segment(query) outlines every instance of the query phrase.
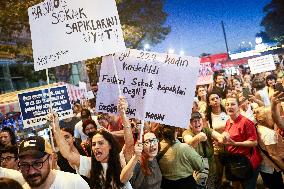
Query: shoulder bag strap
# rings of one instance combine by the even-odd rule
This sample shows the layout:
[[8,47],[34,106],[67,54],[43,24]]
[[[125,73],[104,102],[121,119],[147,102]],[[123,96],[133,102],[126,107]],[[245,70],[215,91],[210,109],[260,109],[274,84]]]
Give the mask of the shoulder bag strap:
[[171,144],[167,144],[167,145],[163,150],[159,152],[157,156],[156,157],[158,163],[160,160],[172,145]]

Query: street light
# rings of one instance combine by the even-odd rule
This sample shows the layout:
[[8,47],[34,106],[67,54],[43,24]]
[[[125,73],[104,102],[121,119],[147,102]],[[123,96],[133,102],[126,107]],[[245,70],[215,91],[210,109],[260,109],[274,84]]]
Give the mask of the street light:
[[183,50],[180,50],[179,55],[183,56],[185,53]]
[[148,51],[146,50],[150,49],[150,46],[147,42],[145,45],[144,43],[144,51]]
[[173,48],[169,48],[171,49],[168,49],[168,53],[170,54],[174,54],[175,50]]

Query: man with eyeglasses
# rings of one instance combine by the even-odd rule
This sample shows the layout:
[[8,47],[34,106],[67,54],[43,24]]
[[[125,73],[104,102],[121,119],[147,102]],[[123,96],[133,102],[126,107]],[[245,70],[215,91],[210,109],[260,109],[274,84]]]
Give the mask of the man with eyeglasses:
[[52,154],[52,150],[50,144],[41,137],[29,137],[21,142],[19,149],[19,164],[18,162],[19,169],[22,173],[23,176],[27,183],[23,186],[24,188],[39,189],[58,189],[56,188],[65,189],[89,189],[89,187],[85,180],[79,175],[61,171],[57,170],[51,170],[53,157]]
[[0,178],[9,178],[15,180],[21,184],[22,186],[25,182],[25,180],[20,172],[14,169],[17,169],[17,160],[18,150],[16,146],[8,146],[0,150]]
[[9,169],[13,169],[17,170],[18,168],[18,150],[17,146],[7,146],[0,150],[0,166]]

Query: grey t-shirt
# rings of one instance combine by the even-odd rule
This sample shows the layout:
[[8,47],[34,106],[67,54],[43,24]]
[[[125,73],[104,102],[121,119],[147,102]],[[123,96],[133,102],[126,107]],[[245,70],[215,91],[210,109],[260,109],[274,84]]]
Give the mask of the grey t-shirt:
[[130,181],[133,188],[138,189],[160,189],[161,186],[162,176],[159,166],[156,159],[152,160],[154,161],[148,161],[148,165],[151,171],[151,175],[148,175],[150,176],[144,174],[141,168],[141,165],[139,161],[134,168],[133,175]]

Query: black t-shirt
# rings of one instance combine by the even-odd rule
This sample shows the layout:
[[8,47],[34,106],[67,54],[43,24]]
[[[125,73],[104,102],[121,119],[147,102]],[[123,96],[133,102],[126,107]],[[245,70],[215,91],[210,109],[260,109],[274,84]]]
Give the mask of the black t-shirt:
[[77,117],[72,117],[71,121],[68,122],[63,120],[59,122],[60,128],[72,128],[70,129],[74,130],[75,126],[81,119]]
[[[75,169],[72,168],[69,163],[67,159],[64,158],[60,152],[58,152],[57,155],[58,157],[57,164],[60,168],[61,171],[69,172],[72,173],[77,174]],[[82,146],[78,146],[74,141],[74,144],[80,155],[86,156],[86,155],[82,148],[80,147]],[[89,183],[89,179],[86,177],[81,175],[81,176],[85,181]]]

